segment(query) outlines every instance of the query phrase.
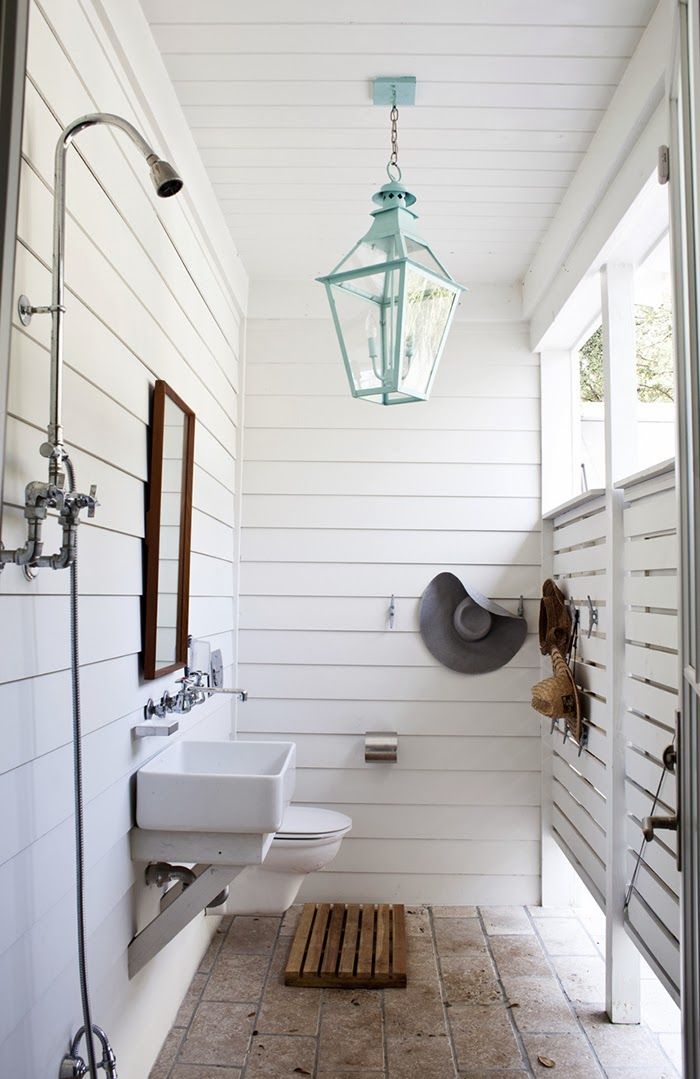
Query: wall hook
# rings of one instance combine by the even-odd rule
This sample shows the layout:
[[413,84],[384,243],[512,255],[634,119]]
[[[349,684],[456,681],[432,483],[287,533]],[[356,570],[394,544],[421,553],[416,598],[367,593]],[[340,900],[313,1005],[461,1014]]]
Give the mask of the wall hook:
[[594,628],[598,627],[599,619],[599,611],[597,607],[593,605],[590,595],[588,595],[587,600],[589,611],[589,624],[588,628],[587,639],[590,639]]
[[396,607],[395,596],[392,594],[390,598],[390,601],[387,613],[388,621],[388,626],[390,630],[393,630],[395,625]]

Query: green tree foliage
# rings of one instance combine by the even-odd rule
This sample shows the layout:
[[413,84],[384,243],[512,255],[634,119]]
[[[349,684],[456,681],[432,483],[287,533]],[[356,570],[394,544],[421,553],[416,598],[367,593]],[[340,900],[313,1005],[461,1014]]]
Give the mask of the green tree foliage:
[[[635,306],[635,327],[638,399],[643,402],[671,402],[674,396],[674,378],[672,332],[672,312],[669,303],[658,306],[639,305]],[[582,401],[599,402],[604,400],[602,339],[602,326],[585,342],[580,351],[580,381]]]

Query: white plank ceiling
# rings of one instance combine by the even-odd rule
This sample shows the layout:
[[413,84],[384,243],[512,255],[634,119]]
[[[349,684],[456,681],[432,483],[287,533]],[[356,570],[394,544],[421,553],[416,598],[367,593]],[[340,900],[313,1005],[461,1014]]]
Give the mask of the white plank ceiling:
[[388,111],[371,104],[371,80],[378,75],[414,74],[418,78],[417,106],[400,111],[399,145],[405,183],[417,196],[422,229],[452,273],[465,283],[511,283],[521,280],[655,7],[655,0],[435,0],[382,4],[365,0],[141,0],[242,257],[253,279],[308,279],[329,270],[368,227],[372,193],[384,182],[388,147]]

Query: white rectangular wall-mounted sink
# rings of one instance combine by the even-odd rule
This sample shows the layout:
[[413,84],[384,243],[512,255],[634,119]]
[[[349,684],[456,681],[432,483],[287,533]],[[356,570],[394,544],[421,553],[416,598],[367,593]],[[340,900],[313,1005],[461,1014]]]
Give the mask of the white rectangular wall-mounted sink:
[[165,749],[137,772],[137,824],[141,829],[217,833],[274,833],[281,827],[283,815],[294,793],[296,748],[292,742],[192,741],[181,740]]

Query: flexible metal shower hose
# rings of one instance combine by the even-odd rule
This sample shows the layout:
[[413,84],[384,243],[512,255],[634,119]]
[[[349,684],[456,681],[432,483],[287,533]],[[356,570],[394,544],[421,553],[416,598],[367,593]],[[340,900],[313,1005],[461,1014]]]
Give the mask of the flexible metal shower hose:
[[[92,1032],[93,1028],[88,986],[85,922],[84,875],[84,824],[83,791],[82,734],[80,688],[78,584],[78,554],[76,533],[74,557],[70,567],[70,623],[71,645],[71,678],[72,700],[75,839],[75,873],[79,982],[90,1079],[98,1079],[96,1058]],[[76,490],[74,469],[71,460],[66,456],[65,463],[71,493]]]

